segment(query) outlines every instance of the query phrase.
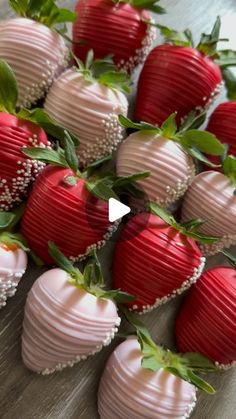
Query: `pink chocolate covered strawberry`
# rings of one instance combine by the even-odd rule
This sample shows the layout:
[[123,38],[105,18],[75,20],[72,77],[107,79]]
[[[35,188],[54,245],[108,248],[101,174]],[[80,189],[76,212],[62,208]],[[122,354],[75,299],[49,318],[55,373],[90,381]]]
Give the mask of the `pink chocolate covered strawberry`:
[[226,368],[236,361],[236,271],[231,267],[215,267],[206,271],[199,280],[192,288],[184,301],[177,318],[176,323],[175,331],[178,347],[182,352],[191,351],[197,351],[201,353]]
[[75,14],[65,9],[58,8],[53,0],[43,1],[33,1],[9,0],[9,4],[20,17],[1,21],[0,24],[0,57],[8,62],[14,70],[19,86],[19,92],[18,105],[29,107],[42,97],[43,97],[54,79],[67,65],[69,56],[69,52],[64,39],[53,27],[55,24],[75,20]]
[[[229,101],[231,102],[220,103],[211,115],[208,123],[207,130],[217,136],[218,139],[223,143],[228,146],[228,153],[236,157],[236,101]],[[215,158],[214,159],[211,155],[210,160],[219,165],[219,159]]]
[[50,252],[61,268],[49,270],[37,279],[30,292],[26,302],[22,341],[22,355],[25,365],[33,371],[44,374],[48,374],[59,371],[68,366],[72,367],[76,363],[96,353],[109,344],[117,331],[120,321],[115,301],[122,302],[130,299],[132,297],[118,291],[105,291],[102,287],[102,279],[101,268],[97,258],[86,266],[83,274],[68,261],[58,250],[53,243],[49,243]]
[[199,354],[194,353],[181,355],[172,353],[155,344],[148,332],[143,325],[138,323],[138,339],[134,338],[128,339],[115,348],[105,367],[100,383],[98,395],[98,411],[101,419],[114,419],[119,418],[126,419],[133,418],[137,419],[188,418],[196,405],[196,386],[210,394],[214,394],[214,389],[196,374],[212,371],[216,369],[212,363]]
[[191,32],[187,30],[182,34],[165,27],[158,25],[166,40],[164,44],[154,48],[149,55],[146,61],[139,79],[138,90],[135,113],[135,119],[152,123],[161,124],[172,112],[177,112],[177,119],[178,123],[185,118],[188,113],[193,110],[201,111],[208,108],[218,94],[222,84],[222,70],[231,65],[235,65],[236,56],[234,51],[227,50],[217,51],[216,47],[219,39],[220,25],[220,20],[218,17],[216,23],[210,35],[203,34],[200,43],[194,48]]
[[200,220],[193,220],[189,223],[185,225],[178,224],[173,217],[169,215],[156,205],[152,203],[151,207],[153,214],[142,213],[130,219],[123,229],[120,239],[117,243],[115,251],[113,269],[113,276],[114,286],[135,296],[135,300],[130,304],[130,308],[139,311],[140,313],[150,311],[180,294],[196,282],[202,272],[205,263],[205,259],[195,241],[213,242],[216,238],[200,236],[195,230],[201,222]]
[[[92,175],[91,171],[95,167],[94,163],[83,172],[78,170],[78,162],[73,143],[70,137],[66,134],[67,145],[64,152],[60,147],[56,150],[48,150],[36,148],[23,149],[24,153],[31,158],[38,159],[51,164],[45,168],[36,182],[28,200],[22,222],[22,231],[33,251],[47,263],[51,263],[51,259],[48,254],[47,243],[51,239],[57,244],[65,255],[74,259],[80,258],[89,252],[91,248],[103,246],[117,227],[118,222],[110,224],[108,214],[108,201],[111,197],[119,199],[114,191],[119,192],[119,185],[120,179],[113,175]],[[137,179],[147,176],[148,173],[138,174]],[[134,178],[122,179],[129,182]]]
[[148,1],[132,0],[83,0],[78,2],[76,9],[78,16],[77,20],[73,26],[74,53],[80,58],[84,60],[89,49],[93,49],[95,53],[96,58],[102,58],[111,53],[117,66],[129,72],[133,71],[136,66],[144,61],[151,48],[156,35],[156,29],[149,24],[153,21],[148,10],[158,13],[165,13],[164,9],[158,5],[159,0]]
[[[128,106],[128,102],[124,92],[129,91],[129,81],[125,72],[117,72],[110,58],[103,60],[97,60],[93,61],[93,52],[89,51],[85,66],[82,62],[78,61],[78,68],[74,67],[64,72],[54,83],[46,99],[45,108],[48,114],[59,124],[79,138],[80,142],[78,153],[81,164],[85,165],[112,152],[117,146],[123,138],[123,130],[118,121],[118,114],[127,115]],[[73,102],[73,106],[69,105]]]
[[235,193],[236,183],[236,159],[232,156],[228,156],[224,161],[222,168],[223,174],[213,170],[200,173],[194,179],[184,198],[182,209],[182,220],[185,222],[194,218],[200,218],[206,221],[200,228],[200,233],[217,236],[219,239],[216,243],[203,245],[203,250],[206,255],[212,255],[218,252],[224,248],[227,248],[236,243],[236,197]]
[[178,131],[175,121],[175,114],[171,114],[160,128],[146,123],[135,123],[120,115],[120,122],[124,127],[139,130],[128,136],[119,149],[116,164],[118,176],[125,176],[132,175],[137,169],[141,171],[150,171],[150,175],[147,179],[142,180],[140,184],[144,190],[149,200],[157,202],[161,206],[165,207],[173,203],[183,196],[193,179],[195,174],[195,165],[192,156],[207,163],[201,152],[208,150],[210,154],[220,154],[224,153],[224,146],[217,140],[215,136],[205,131],[199,131],[194,128],[202,122],[202,117],[196,118],[191,114],[184,124]]

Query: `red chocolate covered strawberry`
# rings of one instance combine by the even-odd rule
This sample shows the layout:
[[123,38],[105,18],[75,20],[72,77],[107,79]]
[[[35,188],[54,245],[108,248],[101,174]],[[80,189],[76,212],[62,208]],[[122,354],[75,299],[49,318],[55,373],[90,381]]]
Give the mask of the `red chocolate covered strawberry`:
[[6,210],[7,211],[20,203],[26,193],[31,182],[36,178],[40,171],[44,167],[44,163],[33,161],[22,154],[21,151],[22,147],[33,146],[42,146],[46,147],[50,146],[45,132],[41,127],[30,121],[23,119],[20,113],[16,114],[15,109],[18,95],[18,91],[15,76],[11,69],[6,62],[0,60],[0,152],[0,211]]
[[214,393],[212,386],[205,382],[198,374],[217,370],[212,363],[198,353],[175,354],[155,344],[145,327],[135,319],[138,339],[134,338],[128,339],[118,346],[109,358],[101,379],[98,394],[98,411],[101,419],[113,419],[120,418],[124,419],[169,418],[181,419],[189,417],[196,404],[196,387],[210,394]]
[[209,255],[213,255],[224,248],[227,248],[236,243],[236,159],[232,156],[227,156],[223,163],[222,169],[223,174],[213,170],[200,173],[194,179],[184,198],[182,209],[182,220],[185,222],[194,218],[200,218],[206,221],[198,230],[202,233],[216,236],[220,238],[216,243],[203,245],[202,246],[204,254]]
[[[125,93],[129,92],[129,79],[126,73],[117,71],[111,59],[107,58],[103,60],[93,60],[93,50],[88,53],[85,65],[78,60],[78,67],[71,68],[64,72],[54,83],[48,94],[45,104],[45,108],[49,115],[58,123],[78,137],[80,141],[78,149],[78,153],[81,164],[85,165],[110,153],[117,148],[123,137],[123,130],[118,121],[118,115],[121,114],[126,116],[128,111],[128,103]],[[68,112],[68,104],[73,103],[72,107],[70,106]]]
[[115,62],[118,67],[130,72],[133,71],[136,66],[144,61],[149,51],[156,36],[156,31],[154,27],[149,24],[152,22],[151,16],[148,10],[158,13],[163,13],[165,10],[158,5],[159,0],[146,1],[134,0],[80,0],[76,7],[78,18],[73,27],[74,54],[84,60],[89,49],[93,49],[95,53],[96,58],[102,58],[112,53]]
[[155,47],[148,56],[139,79],[137,99],[134,119],[153,123],[160,124],[173,112],[177,112],[177,117],[178,123],[192,110],[202,111],[202,109],[207,109],[219,92],[222,84],[222,70],[231,65],[235,65],[236,61],[236,52],[228,50],[217,51],[216,48],[219,36],[220,28],[220,20],[218,17],[216,23],[210,35],[203,34],[200,43],[194,48],[191,32],[187,30],[182,34],[165,27],[158,25],[166,40],[165,44]]
[[172,114],[162,125],[160,128],[146,123],[135,123],[120,115],[120,122],[124,127],[139,130],[131,135],[122,143],[118,152],[116,165],[118,176],[131,176],[138,168],[142,171],[150,171],[150,176],[140,182],[149,200],[154,201],[164,207],[173,203],[183,196],[193,179],[195,174],[195,165],[192,157],[207,162],[201,152],[206,152],[206,150],[213,154],[219,155],[225,152],[222,144],[217,140],[215,136],[205,131],[199,131],[195,129],[202,121],[202,116],[195,118],[192,113],[178,132],[175,120],[175,114]]
[[76,268],[58,250],[53,243],[49,243],[50,252],[60,268],[50,270],[40,276],[34,284],[27,298],[23,327],[22,346],[22,355],[25,365],[31,370],[46,375],[73,365],[100,351],[105,346],[109,345],[120,325],[120,321],[115,301],[120,303],[131,299],[133,297],[118,291],[104,291],[103,286],[103,279],[100,264],[96,256],[94,260],[89,262],[85,268],[83,274]]
[[175,331],[178,347],[182,352],[191,351],[197,351],[211,359],[225,368],[229,367],[236,362],[236,273],[235,269],[228,267],[216,267],[206,271],[186,296],[177,318],[176,323]]
[[[117,227],[118,222],[110,224],[108,214],[108,201],[111,197],[119,199],[114,191],[119,191],[119,185],[120,179],[111,174],[92,176],[90,172],[96,166],[88,167],[83,173],[78,170],[78,162],[73,142],[66,133],[67,144],[64,152],[60,147],[56,150],[34,149],[23,149],[24,153],[32,158],[41,160],[51,164],[45,168],[36,182],[28,200],[22,221],[22,231],[33,251],[47,263],[51,263],[51,259],[48,254],[47,247],[48,240],[53,240],[64,254],[74,260],[83,257],[93,248],[103,246]],[[137,175],[137,180],[148,175],[147,173]],[[123,182],[132,182],[133,178],[123,179]]]
[[39,99],[45,95],[53,80],[67,65],[69,56],[69,52],[64,39],[53,27],[56,23],[72,22],[77,16],[68,10],[58,8],[53,0],[24,1],[20,0],[8,0],[12,9],[21,17],[0,21],[0,57],[8,62],[12,67],[16,75],[19,86],[19,92],[18,105],[29,107]]
[[[117,244],[115,252],[113,270],[114,286],[119,288],[124,291],[130,293],[136,297],[130,308],[143,312],[149,311],[175,297],[180,294],[196,282],[201,274],[204,267],[205,259],[195,241],[213,242],[216,239],[212,237],[202,237],[196,233],[196,227],[201,223],[200,219],[184,225],[180,225],[170,216],[155,204],[151,204],[151,208],[154,213],[149,215],[144,213],[137,215],[128,222],[123,229],[120,239]],[[158,216],[159,214],[163,219]]]
[[[236,157],[236,101],[229,101],[231,102],[220,103],[211,115],[208,123],[207,130],[215,135],[220,141],[228,146],[228,153]],[[219,165],[219,159],[215,158],[214,159],[211,155],[210,160]]]

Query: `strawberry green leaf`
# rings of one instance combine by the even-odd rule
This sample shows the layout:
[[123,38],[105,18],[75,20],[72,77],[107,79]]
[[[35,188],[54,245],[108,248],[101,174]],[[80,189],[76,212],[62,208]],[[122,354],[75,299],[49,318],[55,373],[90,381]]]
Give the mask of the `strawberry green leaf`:
[[189,46],[193,46],[193,41],[191,31],[188,29],[182,32],[179,32],[168,27],[158,24],[154,24],[153,26],[157,27],[160,31],[162,36],[164,37],[166,42],[174,45],[187,47]]
[[226,251],[222,251],[221,253],[228,259],[228,261],[233,268],[236,269],[236,257],[232,255],[232,254]]
[[90,179],[85,181],[86,188],[97,198],[102,200],[107,201],[111,198],[113,198],[119,200],[118,196],[117,195],[113,190],[111,186],[107,185],[105,181],[101,179],[93,179],[95,180]]
[[12,213],[8,212],[0,212],[0,229],[5,229],[9,227],[13,221],[15,217],[16,216]]
[[224,159],[222,166],[223,173],[228,177],[233,187],[236,189],[236,159],[234,156],[230,155]]
[[96,291],[96,295],[100,298],[108,299],[112,299],[114,301],[118,304],[125,304],[134,301],[135,297],[125,292],[123,292],[119,290],[110,290],[106,291],[100,290],[99,295]]
[[6,61],[0,59],[0,110],[8,112],[12,114],[14,114],[18,98],[18,90],[16,78],[14,73],[11,68],[7,63]]
[[65,158],[69,167],[76,173],[77,173],[78,169],[78,158],[75,150],[75,146],[73,141],[69,133],[65,130],[64,133],[64,148]]
[[172,113],[163,123],[161,127],[162,132],[162,136],[166,138],[171,138],[175,135],[177,130],[176,119],[176,113]]
[[179,134],[185,131],[191,130],[193,129],[197,129],[201,127],[205,121],[206,119],[206,112],[199,114],[198,115],[196,111],[191,111],[182,123],[178,132]]
[[215,394],[215,389],[208,383],[200,377],[193,372],[192,370],[188,370],[187,372],[189,380],[190,383],[194,385],[199,389],[211,395]]
[[[47,134],[53,137],[58,140],[63,141],[65,136],[64,129],[56,124],[54,120],[46,113],[46,111],[40,108],[35,108],[37,109],[29,110],[25,109],[21,109],[17,115],[18,117],[22,119],[31,121],[31,122],[35,123],[45,130]],[[76,147],[80,144],[78,138],[69,133]]]
[[94,52],[93,50],[89,50],[88,54],[87,55],[85,65],[86,69],[90,69],[91,65],[92,66],[94,59]]
[[130,85],[130,80],[126,72],[107,72],[102,74],[101,74],[98,79],[99,83],[108,87],[112,89],[118,90],[125,93],[129,93],[131,92]]
[[236,51],[230,50],[222,50],[217,52],[217,57],[214,61],[219,65],[221,69],[224,69],[228,67],[235,66],[236,66]]
[[181,222],[181,226],[188,231],[194,231],[200,228],[200,227],[206,223],[206,221],[201,219],[193,219],[186,222],[182,223]]
[[50,164],[55,165],[60,167],[69,168],[69,166],[65,158],[64,154],[60,153],[59,152],[55,150],[38,147],[30,147],[28,148],[23,148],[21,149],[22,153],[34,160],[38,160],[43,162],[47,164]]
[[77,285],[81,285],[84,284],[84,279],[82,274],[79,269],[74,267],[71,261],[63,255],[63,254],[56,245],[56,244],[49,240],[48,245],[48,251],[53,260],[54,260],[58,267],[65,271],[70,275],[72,279],[74,279]]
[[27,252],[29,252],[30,249],[29,249],[26,241],[22,235],[18,233],[4,232],[0,234],[0,242],[5,244],[7,246],[15,245],[16,246]]
[[30,18],[47,26],[51,27],[57,24],[69,22],[73,22],[77,19],[77,14],[66,9],[58,7],[55,1],[51,0],[9,0],[9,4],[13,9],[17,13],[21,16]]
[[208,372],[215,371],[216,369],[215,364],[207,358],[199,353],[191,352],[187,352],[189,353],[184,353],[184,358],[183,358],[186,363],[190,368],[194,368],[194,370],[203,370],[203,372]]
[[186,148],[186,152],[195,159],[203,163],[212,168],[220,167],[220,165],[217,165],[213,163],[203,154],[198,150],[194,148]]
[[150,134],[151,132],[159,134],[162,131],[157,127],[155,126],[144,122],[136,123],[132,121],[128,118],[122,115],[119,115],[119,122],[124,128],[128,128],[137,130],[142,131],[149,131]]
[[206,236],[196,232],[189,230],[188,230],[185,228],[180,229],[181,233],[188,237],[192,238],[193,239],[198,242],[202,243],[203,244],[212,244],[218,241],[219,239],[219,237],[211,236]]
[[187,130],[189,131],[182,132],[180,136],[180,141],[181,145],[185,148],[195,148],[199,150],[201,152],[216,156],[223,155],[225,151],[225,148],[223,144],[217,139],[215,135],[210,133],[206,131],[191,130]]
[[179,226],[178,225],[178,224],[173,216],[157,204],[153,202],[152,201],[149,205],[150,210],[153,214],[158,216],[167,224],[173,227]]
[[225,82],[225,85],[227,92],[228,99],[232,100],[236,100],[236,77],[233,72],[226,68],[222,71],[223,78]]
[[217,53],[218,56],[217,49],[217,45],[219,41],[228,41],[228,39],[221,39],[219,38],[220,34],[221,22],[220,17],[218,16],[214,25],[211,33],[207,34],[203,33],[201,36],[200,43],[198,44],[197,49],[205,55],[214,57]]

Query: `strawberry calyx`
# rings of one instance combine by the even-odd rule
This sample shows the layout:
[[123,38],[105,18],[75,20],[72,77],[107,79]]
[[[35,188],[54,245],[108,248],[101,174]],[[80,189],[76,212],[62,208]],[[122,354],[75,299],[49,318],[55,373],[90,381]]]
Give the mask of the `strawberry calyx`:
[[201,131],[197,129],[204,121],[206,113],[198,115],[194,111],[191,112],[178,130],[176,122],[176,113],[171,114],[163,124],[159,127],[145,122],[135,123],[129,119],[122,115],[119,115],[119,122],[123,127],[138,130],[146,134],[156,135],[157,140],[164,137],[168,140],[171,140],[178,143],[182,147],[184,151],[192,157],[206,164],[211,167],[218,167],[205,157],[203,153],[207,153],[209,155],[222,156],[225,152],[225,148],[215,135],[206,131]]
[[149,210],[155,215],[161,218],[165,223],[169,225],[174,229],[178,231],[182,234],[186,236],[191,238],[196,241],[205,244],[212,244],[218,241],[220,237],[206,236],[198,233],[198,229],[207,221],[200,219],[189,220],[189,221],[185,223],[179,223],[175,220],[174,216],[170,214],[165,210],[157,204],[152,201],[149,205]]
[[59,24],[63,24],[69,22],[73,22],[77,19],[77,14],[69,10],[64,8],[60,8],[56,5],[56,1],[50,0],[9,0],[9,5],[18,15],[22,17],[31,19],[43,24],[51,29],[55,25]]
[[60,268],[68,273],[70,277],[69,283],[73,285],[79,289],[83,290],[97,297],[97,298],[110,299],[114,301],[119,304],[122,304],[130,302],[134,300],[133,296],[127,293],[123,292],[119,290],[105,290],[104,287],[105,286],[104,279],[100,262],[98,258],[95,250],[93,250],[84,268],[83,273],[76,267],[72,263],[68,258],[66,258],[56,245],[52,241],[48,241],[48,250],[50,255],[57,265]]
[[166,12],[166,10],[158,4],[161,1],[159,0],[112,0],[112,2],[119,5],[121,3],[129,4],[131,6],[138,9],[142,9],[151,11],[157,14],[165,14]]
[[63,181],[66,186],[75,186],[80,178],[84,180],[87,190],[99,199],[107,201],[111,198],[119,200],[119,195],[131,195],[138,198],[142,198],[144,194],[136,182],[149,176],[151,172],[143,172],[135,174],[131,176],[121,177],[112,172],[108,172],[94,173],[98,167],[111,158],[111,155],[105,157],[88,165],[82,172],[79,168],[79,162],[73,140],[68,132],[64,130],[64,148],[62,148],[57,144],[55,149],[48,149],[40,147],[36,147],[22,148],[22,153],[34,160],[38,160],[42,162],[60,167],[71,169],[74,173],[67,176]]
[[133,326],[143,355],[142,362],[142,367],[155,372],[162,369],[190,383],[206,393],[211,394],[215,394],[215,389],[198,375],[200,373],[206,373],[219,371],[215,364],[199,353],[184,353],[186,354],[175,353],[165,349],[154,342],[149,332],[143,323],[132,313],[122,307],[121,310],[129,323]]
[[[13,71],[6,61],[0,59],[0,112],[5,112],[15,116],[22,120],[29,121],[43,128],[46,133],[56,139],[60,141],[64,140],[64,130],[54,122],[52,118],[41,108],[37,108],[30,110],[23,108],[17,111],[18,92],[18,88],[17,81],[15,75]],[[70,134],[74,141],[75,145],[79,145],[79,141],[74,135]]]
[[20,248],[26,252],[30,252],[30,250],[27,245],[27,243],[23,236],[19,233],[14,233],[8,232],[4,231],[6,232],[0,233],[0,240],[1,246],[2,248],[2,244],[7,248],[10,250],[16,250]]
[[77,69],[84,77],[88,81],[92,83],[98,83],[112,89],[120,91],[124,93],[130,93],[131,80],[127,72],[118,70],[113,61],[111,55],[107,56],[102,59],[94,59],[94,54],[93,50],[90,50],[87,55],[86,61],[84,63],[73,54],[73,57],[77,65]]

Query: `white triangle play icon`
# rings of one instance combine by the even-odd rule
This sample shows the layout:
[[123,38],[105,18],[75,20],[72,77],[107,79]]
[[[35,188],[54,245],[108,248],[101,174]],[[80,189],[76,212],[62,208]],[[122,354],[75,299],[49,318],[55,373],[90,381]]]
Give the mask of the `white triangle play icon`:
[[131,212],[131,208],[125,205],[119,201],[113,198],[110,198],[109,201],[109,221],[112,222],[113,222],[121,218]]

